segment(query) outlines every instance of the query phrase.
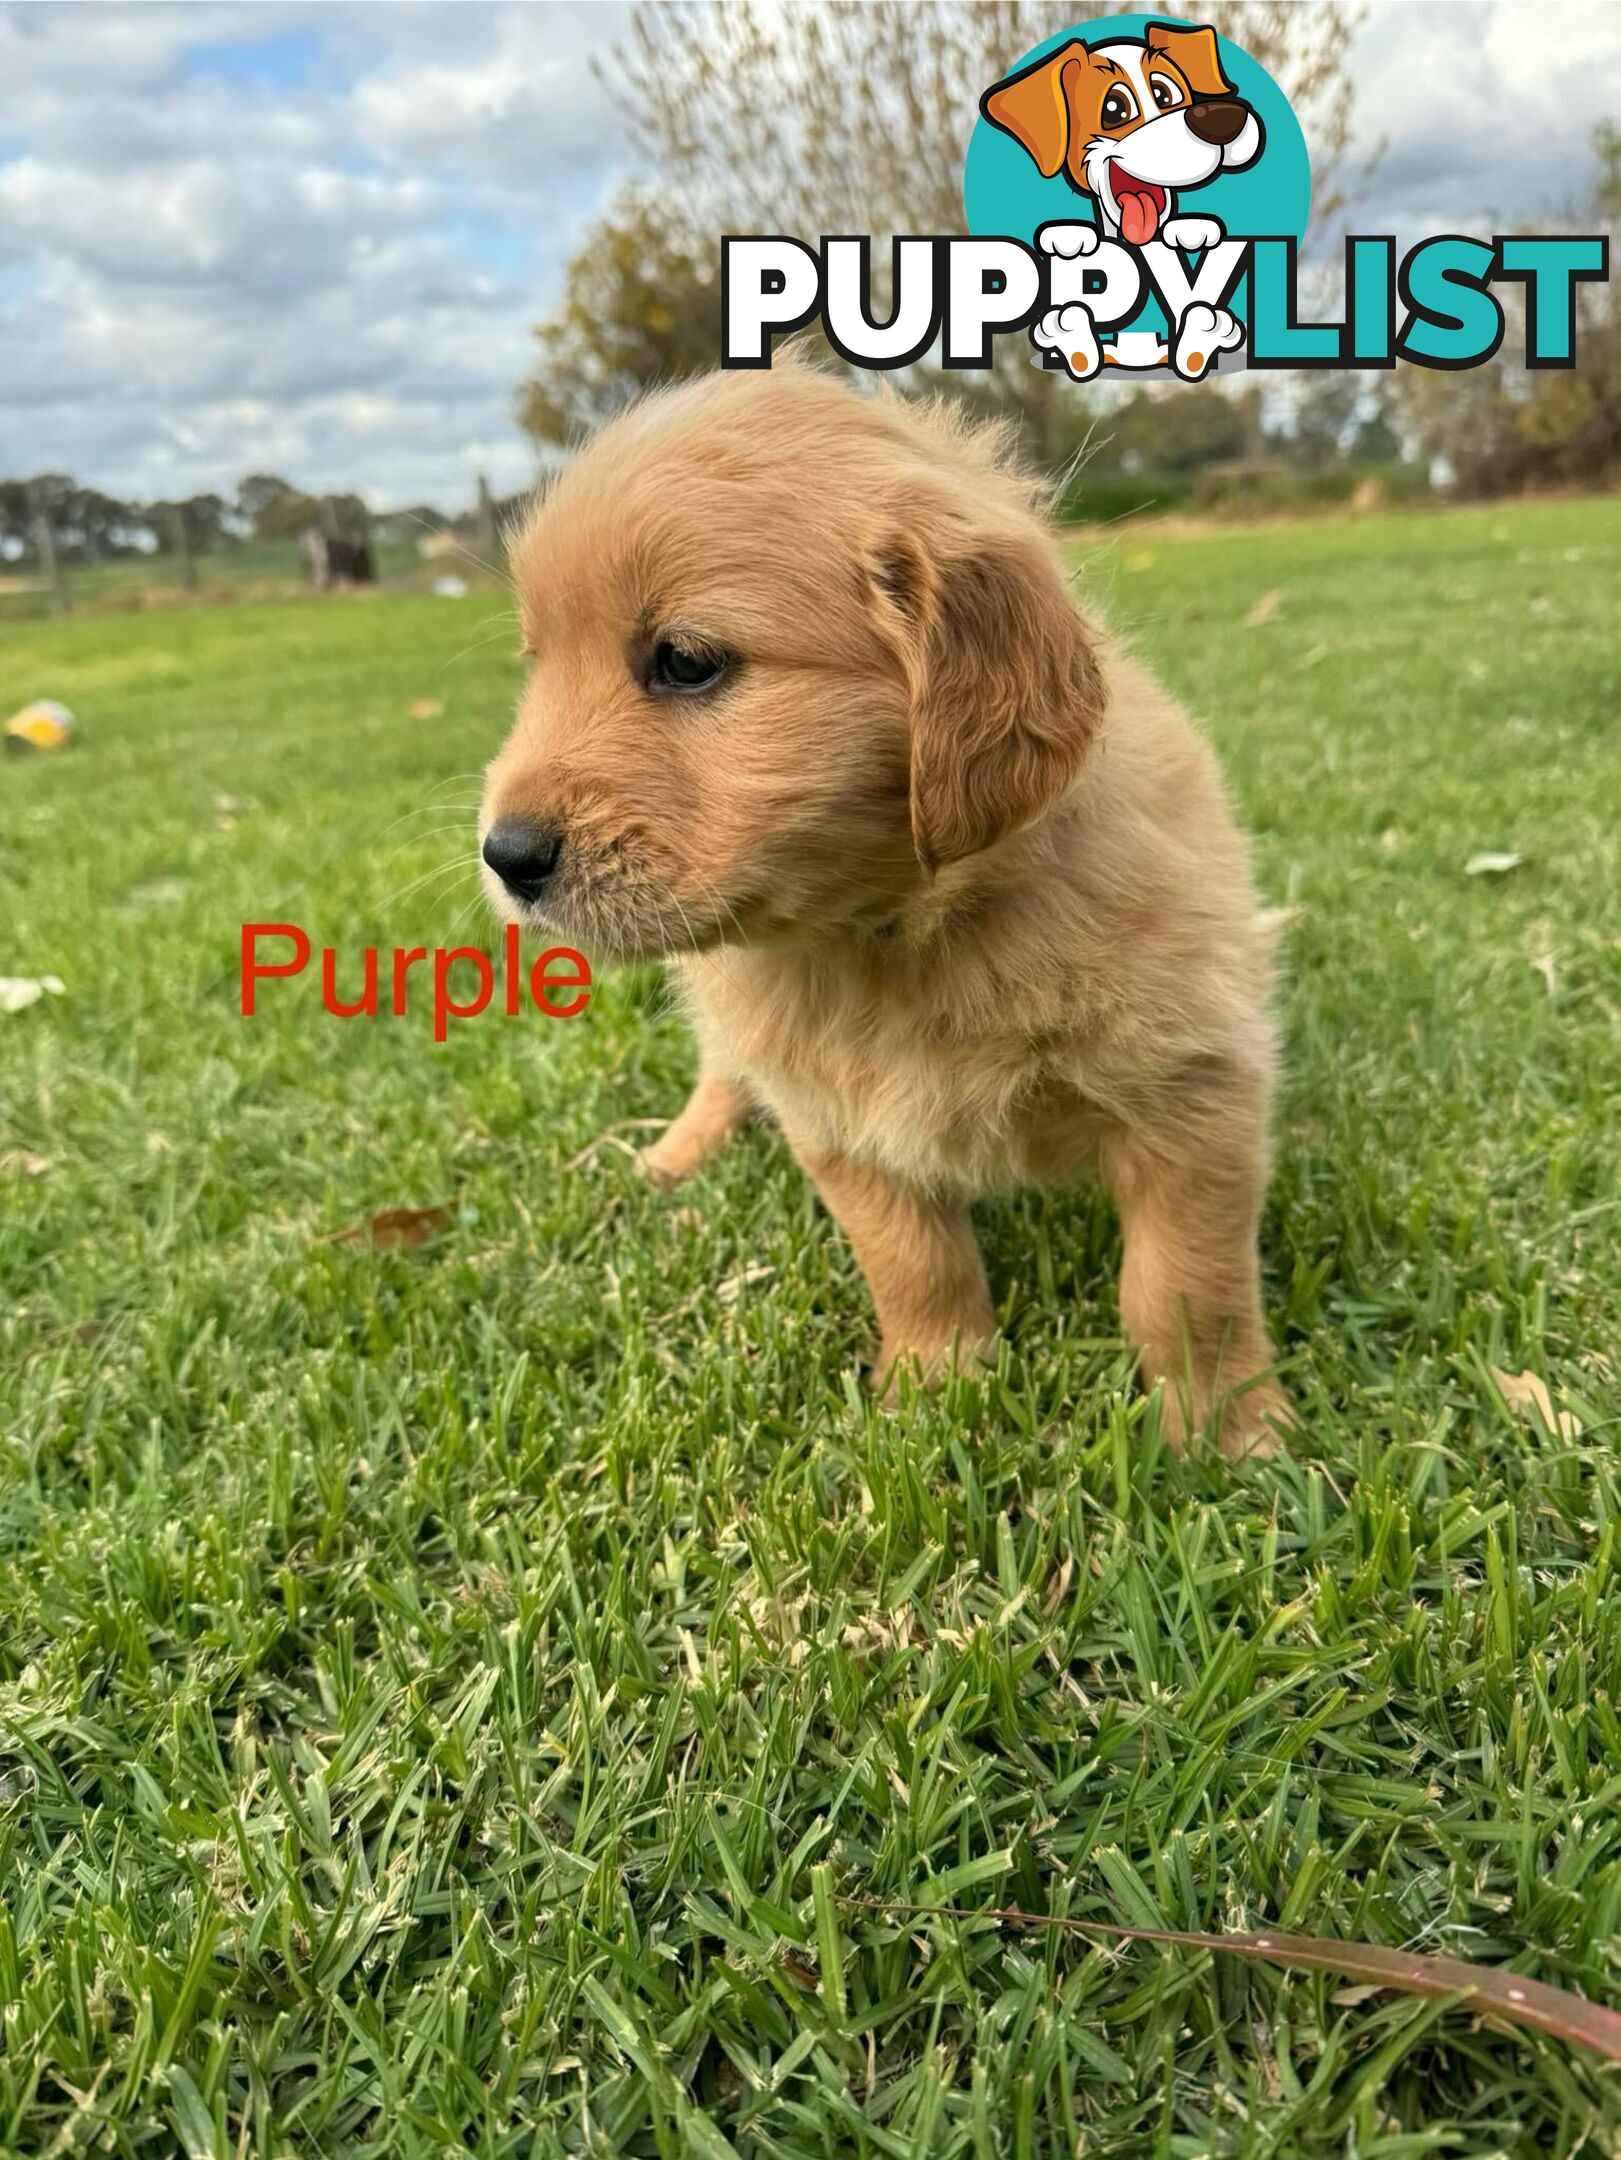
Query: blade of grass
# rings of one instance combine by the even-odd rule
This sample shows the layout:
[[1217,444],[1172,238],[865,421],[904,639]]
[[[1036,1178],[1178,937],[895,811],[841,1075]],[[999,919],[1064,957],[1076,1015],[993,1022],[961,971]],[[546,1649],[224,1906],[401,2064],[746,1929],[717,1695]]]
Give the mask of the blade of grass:
[[830,2018],[836,2027],[843,2028],[846,2007],[843,1980],[843,1955],[836,1907],[839,1901],[830,1893],[829,1872],[824,1864],[811,1869],[822,1995]]

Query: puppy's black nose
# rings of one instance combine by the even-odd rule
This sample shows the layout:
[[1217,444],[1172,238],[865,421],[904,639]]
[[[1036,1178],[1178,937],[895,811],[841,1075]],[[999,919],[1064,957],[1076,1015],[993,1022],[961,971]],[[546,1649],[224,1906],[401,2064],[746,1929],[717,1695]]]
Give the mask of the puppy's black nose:
[[1198,139],[1212,146],[1223,146],[1236,138],[1242,130],[1249,115],[1250,108],[1241,100],[1234,98],[1193,103],[1188,114],[1188,128]]
[[499,820],[487,834],[482,847],[483,860],[517,899],[532,902],[539,898],[556,870],[563,848],[563,833],[551,827],[525,818],[509,817]]

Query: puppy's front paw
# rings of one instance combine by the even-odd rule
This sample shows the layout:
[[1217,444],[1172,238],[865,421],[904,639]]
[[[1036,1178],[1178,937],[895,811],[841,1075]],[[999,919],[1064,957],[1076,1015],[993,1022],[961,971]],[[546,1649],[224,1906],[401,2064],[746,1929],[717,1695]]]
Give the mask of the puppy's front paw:
[[1226,236],[1220,220],[1204,215],[1179,215],[1166,221],[1161,229],[1160,238],[1172,247],[1185,252],[1201,252],[1215,245]]
[[[1214,1434],[1222,1455],[1230,1461],[1266,1457],[1278,1452],[1298,1423],[1294,1408],[1278,1382],[1265,1378],[1224,1396],[1219,1403],[1219,1421]],[[1165,1384],[1159,1390],[1161,1431],[1177,1454],[1185,1451],[1190,1442],[1197,1443],[1216,1423],[1210,1404],[1194,1405],[1192,1417],[1185,1389]]]
[[636,1158],[640,1168],[654,1184],[667,1189],[676,1187],[694,1175],[702,1166],[708,1151],[689,1134],[684,1134],[673,1124],[655,1143],[639,1152]]
[[967,1327],[953,1331],[946,1339],[922,1343],[885,1339],[869,1378],[869,1385],[878,1396],[882,1408],[893,1411],[900,1404],[903,1372],[928,1391],[937,1387],[952,1372],[989,1362],[994,1357],[996,1333],[976,1320]]
[[1230,1460],[1270,1457],[1286,1445],[1289,1433],[1299,1424],[1292,1404],[1277,1381],[1260,1381],[1229,1399],[1224,1407],[1219,1439],[1222,1454]]

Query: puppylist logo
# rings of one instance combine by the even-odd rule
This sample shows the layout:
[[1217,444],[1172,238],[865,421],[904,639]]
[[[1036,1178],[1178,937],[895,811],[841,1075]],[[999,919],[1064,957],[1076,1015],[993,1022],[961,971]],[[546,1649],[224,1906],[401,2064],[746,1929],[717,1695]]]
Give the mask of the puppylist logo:
[[1198,382],[1212,371],[1239,368],[1390,368],[1399,360],[1441,371],[1474,368],[1498,353],[1507,324],[1496,286],[1525,285],[1524,364],[1537,370],[1575,366],[1575,285],[1609,276],[1605,235],[1432,236],[1399,253],[1391,235],[1353,235],[1345,241],[1343,320],[1301,322],[1297,260],[1311,202],[1310,162],[1303,134],[1284,94],[1265,68],[1208,24],[1140,15],[1106,16],[1039,44],[984,91],[967,153],[963,186],[968,236],[897,237],[891,244],[889,319],[873,320],[870,238],[825,235],[817,248],[785,235],[722,238],[723,367],[769,367],[773,339],[819,320],[832,346],[854,365],[883,371],[909,366],[937,345],[947,369],[989,368],[995,338],[1024,335],[1034,364],[1083,383],[1108,370]]
[[[1227,221],[1251,234],[1258,209],[1294,244],[1303,233],[1310,192],[1309,164],[1295,116],[1265,70],[1228,58],[1243,78],[1243,91],[1225,69],[1220,42],[1213,28],[1126,17],[1141,28],[1133,35],[1108,23],[1038,51],[980,98],[981,121],[1005,137],[1015,153],[976,127],[964,178],[970,223],[1014,230],[1033,217],[1035,248],[1048,258],[1045,307],[1029,331],[1040,361],[1084,382],[1107,365],[1136,372],[1170,367],[1183,380],[1196,381],[1244,343],[1245,323],[1237,289],[1244,273],[1245,241],[1228,235]],[[1259,172],[1270,141],[1263,200],[1217,185],[1228,176]],[[1059,191],[1043,185],[1057,180],[1067,197],[1057,216],[1042,214]]]

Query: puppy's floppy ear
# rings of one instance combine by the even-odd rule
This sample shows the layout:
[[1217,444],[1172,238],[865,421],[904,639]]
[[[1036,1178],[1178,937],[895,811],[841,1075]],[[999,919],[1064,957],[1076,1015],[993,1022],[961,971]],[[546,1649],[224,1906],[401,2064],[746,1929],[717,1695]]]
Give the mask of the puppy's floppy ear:
[[1151,23],[1146,26],[1145,37],[1148,50],[1162,52],[1180,69],[1195,97],[1230,97],[1235,95],[1234,85],[1225,77],[1221,67],[1216,32],[1210,25],[1184,28],[1164,23]]
[[980,109],[986,119],[1020,143],[1047,179],[1055,176],[1064,164],[1070,141],[1070,106],[1065,74],[1087,50],[1076,40],[1040,62],[993,85],[981,98]]
[[874,577],[881,622],[903,661],[911,703],[910,806],[914,850],[928,871],[973,854],[1041,817],[1070,785],[1093,743],[1103,711],[1104,686],[1088,628],[1076,610],[1052,553],[1038,531],[982,529],[943,534],[936,526],[927,551],[907,534],[893,536],[879,549]]

